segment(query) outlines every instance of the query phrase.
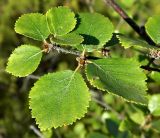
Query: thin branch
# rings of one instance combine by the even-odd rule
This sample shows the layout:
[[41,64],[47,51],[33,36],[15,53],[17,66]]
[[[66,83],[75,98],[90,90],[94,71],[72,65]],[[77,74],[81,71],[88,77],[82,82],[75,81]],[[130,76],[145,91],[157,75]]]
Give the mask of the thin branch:
[[71,50],[65,49],[59,46],[51,44],[48,45],[51,45],[52,49],[55,49],[56,51],[68,54],[72,54],[78,56],[82,55],[81,54],[81,52],[76,50]]
[[113,108],[109,105],[103,100],[103,96],[98,92],[92,89],[90,89],[92,98],[92,100],[98,104],[100,105],[98,106],[100,106],[106,110],[108,110],[114,113],[118,116],[119,119],[122,119],[124,117]]
[[[52,44],[48,43],[45,42],[45,47],[46,45],[48,49],[47,50],[48,52],[52,50],[53,49],[54,49],[59,52],[70,54],[72,54],[80,57],[82,53],[83,52],[81,52],[77,50],[69,50],[65,48]],[[160,72],[160,69],[156,68],[150,67],[147,65],[145,66],[141,66],[141,68],[149,71],[153,71]],[[86,56],[86,58],[87,60],[92,59],[94,60],[101,59],[100,57],[88,56]],[[152,59],[149,64],[150,65],[152,61]]]
[[30,124],[30,129],[33,130],[34,133],[40,138],[44,138],[44,136],[42,134],[35,126],[31,125]]
[[92,98],[95,103],[96,101],[96,103],[100,105],[98,106],[100,106],[106,110],[110,110],[110,111],[115,113],[118,117],[118,118],[122,120],[123,119],[122,115],[115,110],[110,106],[104,102],[99,100],[95,98]]
[[36,80],[40,78],[40,76],[30,75],[26,77],[30,79],[35,79]]
[[[80,57],[82,53],[81,51],[71,49],[69,50],[65,48],[52,44],[48,43],[45,42],[45,45],[47,45],[49,49],[48,52],[51,50],[53,50],[53,49],[59,52],[66,53],[66,54],[70,54]],[[86,56],[87,59],[96,60],[97,59],[101,59],[99,57],[91,56]]]
[[160,69],[147,66],[141,66],[141,68],[149,71],[153,71],[160,72]]
[[116,0],[103,0],[104,2],[110,6],[128,23],[128,25],[130,25],[140,36],[141,37],[145,40],[151,45],[156,46],[155,42],[148,36],[146,32],[144,27],[139,27],[135,21],[134,23],[134,20],[128,16],[128,14],[114,1]]
[[93,6],[94,0],[85,0],[87,5],[88,5],[89,10],[92,14],[94,11]]

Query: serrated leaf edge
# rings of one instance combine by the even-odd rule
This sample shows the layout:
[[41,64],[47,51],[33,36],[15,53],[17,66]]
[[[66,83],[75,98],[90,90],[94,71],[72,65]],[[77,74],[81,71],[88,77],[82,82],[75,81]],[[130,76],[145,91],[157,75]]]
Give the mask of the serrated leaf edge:
[[[59,127],[62,127],[67,125],[71,125],[77,121],[78,120],[79,120],[85,116],[88,110],[90,101],[91,101],[91,94],[88,87],[86,83],[85,84],[88,90],[89,95],[88,99],[89,97],[88,102],[88,106],[85,106],[84,113],[82,116],[77,118],[78,117],[74,117],[72,122],[68,124],[66,122],[66,124],[54,126],[53,124],[53,126],[46,129],[47,128],[43,128],[43,124],[42,126],[41,123],[37,121],[36,117],[32,115],[32,119],[33,117],[36,121],[36,123],[41,131],[45,131],[51,129],[51,128],[55,128],[55,129]],[[30,105],[31,101],[30,98],[31,100],[30,94],[29,97],[29,109],[31,110],[31,114],[32,114],[32,110]],[[54,74],[52,73],[48,73],[44,75],[43,76],[43,77],[50,74]],[[32,90],[35,85],[35,82],[34,85],[31,89],[30,92]],[[84,82],[85,82],[83,77],[81,76]],[[38,79],[37,81],[39,81]]]
[[[57,6],[59,7],[55,7],[48,10],[45,15],[46,15],[47,26],[49,30],[50,33],[56,36],[61,36],[65,35],[65,34],[61,35],[53,34],[50,29],[47,18],[47,14],[52,10],[61,8],[65,8],[69,10],[67,11],[70,11],[73,15],[75,20],[76,21],[72,23],[73,27],[73,29],[70,29],[71,30],[67,33],[66,34],[67,34],[71,32],[73,30],[74,30],[75,27],[77,23],[77,18],[76,20],[75,14],[69,7],[65,6]],[[54,29],[54,30],[56,29],[52,26]]]
[[[147,106],[147,104],[143,104],[143,103],[130,100],[127,99],[121,96],[107,90],[106,90],[94,85],[92,81],[90,81],[89,77],[88,79],[87,70],[87,64],[85,67],[85,73],[86,77],[89,82],[93,87],[98,89],[104,92],[108,92],[108,93],[113,95],[117,97],[119,97],[125,101],[128,102],[136,104],[141,104],[139,105]],[[147,81],[146,83],[147,78],[145,74],[145,78],[144,82],[146,87],[145,91],[147,91],[148,90],[147,85]],[[134,59],[129,59],[132,61],[136,61],[135,63],[138,63],[137,65],[140,65],[140,63],[138,62]],[[136,68],[139,69],[140,69],[143,74],[143,72],[141,68],[140,68]],[[88,64],[92,64],[94,63],[90,63]],[[147,94],[145,97],[147,98]]]
[[[106,43],[110,41],[112,38],[114,31],[114,26],[110,19],[108,18],[110,17],[107,17],[102,14],[96,13],[102,16],[108,20],[108,22],[110,22],[112,28],[112,32],[110,36],[110,37],[111,38],[106,41],[105,42],[103,45],[99,45],[98,48],[99,49],[103,48],[104,45],[106,45]],[[103,47],[100,47],[101,46]]]
[[[101,16],[105,18],[105,21],[107,18],[108,22],[110,22],[112,28],[112,32],[111,35],[110,35],[108,40],[107,41],[105,40],[104,44],[103,44],[98,45],[100,44],[94,46],[97,46],[97,48],[90,50],[87,52],[92,52],[96,50],[102,49],[106,44],[108,42],[111,40],[114,32],[114,26],[110,19],[108,18],[110,17],[107,17],[102,14],[96,12],[94,13],[89,13],[92,14],[96,14]],[[80,48],[81,46],[83,50],[87,48],[84,47],[89,46],[89,45],[84,44],[80,44]],[[78,16],[80,14],[84,14],[88,12],[81,12],[83,13],[78,13]],[[80,19],[80,16],[79,17]],[[103,32],[102,31],[102,33],[103,33]],[[77,49],[78,49],[78,48],[77,47]]]
[[[16,21],[14,27],[15,32],[19,34],[27,37],[38,41],[42,41],[46,39],[49,35],[46,37],[45,38],[42,34],[41,38],[42,36],[42,40],[34,38],[34,37],[29,36],[22,33],[19,33],[16,28],[17,24],[19,20],[20,19],[24,17],[22,16],[31,15],[38,15],[46,17],[44,16],[46,15],[36,12],[34,13],[27,13],[20,16]],[[46,19],[47,25],[48,23]]]
[[[126,48],[121,40],[120,35],[116,35],[116,36],[118,39],[118,40],[122,47],[124,47],[124,49],[128,49],[129,48],[133,46],[131,46]],[[121,35],[122,35],[122,34],[121,33]]]
[[[105,15],[98,13],[94,13],[97,14],[103,17],[108,20],[108,23],[109,21],[111,25],[110,28],[112,28],[112,33],[110,35],[108,40],[105,40],[104,44],[100,45],[96,45],[98,46],[97,49],[94,50],[98,50],[104,47],[108,41],[109,42],[111,40],[114,32],[114,26],[110,19],[108,18],[110,17],[103,16]],[[102,33],[103,33],[103,32],[102,31]]]
[[[121,45],[124,49],[128,49],[135,46],[134,45],[132,45],[128,47],[125,47],[124,43],[122,42],[121,35],[122,37],[128,37],[122,34],[118,34],[116,36],[118,38],[120,44],[121,44]],[[140,39],[137,39],[137,40],[134,37],[135,41],[138,41],[144,43],[146,45],[146,47],[143,46],[142,45],[139,45],[140,47],[142,47],[142,48],[146,48],[146,49],[156,49],[154,47],[152,48],[152,45],[147,44],[146,42]],[[132,40],[132,38],[131,39]],[[147,47],[148,46],[148,47]],[[150,47],[149,47],[150,46]]]
[[[26,47],[26,45],[29,47],[31,46],[31,47],[36,47],[37,49],[38,47],[34,46],[34,45],[24,44],[14,49],[10,55],[8,59],[7,65],[5,71],[14,76],[21,78],[20,77],[25,77],[28,76],[29,74],[26,75],[17,75],[17,74],[16,75],[13,72],[8,71],[7,67],[8,67],[9,61],[10,60],[12,54],[14,54],[14,52],[17,49],[21,47],[24,47],[25,46]],[[33,73],[38,67],[41,61],[41,58],[38,64],[38,66],[36,67],[35,70],[32,72]],[[42,57],[41,57],[42,58]],[[31,74],[31,73],[30,74]]]
[[145,29],[147,33],[154,42],[157,43],[157,40],[153,40],[155,39],[151,36],[153,35],[149,35],[151,34],[149,33],[147,27],[148,29],[148,25],[151,23],[149,22],[155,18],[153,17],[158,17],[158,15],[154,15],[156,16],[149,17],[149,18],[145,24]]

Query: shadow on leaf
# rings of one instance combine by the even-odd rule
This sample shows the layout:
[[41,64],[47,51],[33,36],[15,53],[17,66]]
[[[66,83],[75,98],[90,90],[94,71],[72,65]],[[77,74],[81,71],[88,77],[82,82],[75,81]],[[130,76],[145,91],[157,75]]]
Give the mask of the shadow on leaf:
[[82,44],[89,45],[98,45],[99,44],[99,40],[95,37],[90,35],[83,34],[79,34],[83,36],[84,40]]

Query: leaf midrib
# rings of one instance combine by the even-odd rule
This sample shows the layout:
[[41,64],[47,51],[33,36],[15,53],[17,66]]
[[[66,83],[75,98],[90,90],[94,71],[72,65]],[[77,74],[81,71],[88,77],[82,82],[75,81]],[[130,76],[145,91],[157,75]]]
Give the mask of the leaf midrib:
[[[92,63],[97,67],[104,72],[104,74],[106,74],[106,71],[105,70],[103,70],[103,68],[100,67],[98,64],[96,64],[95,62]],[[119,81],[116,79],[112,75],[109,76],[115,81],[117,84]],[[108,72],[108,75],[110,72]],[[144,93],[141,93],[141,94],[144,94]],[[105,77],[107,79],[106,76]],[[121,85],[119,84],[119,85]],[[97,72],[97,71],[96,71]],[[98,74],[98,73],[97,73]],[[128,89],[128,88],[127,88]]]
[[30,21],[33,26],[35,29],[39,34],[43,40],[45,40],[44,37],[41,32],[37,27],[36,25],[30,17]]

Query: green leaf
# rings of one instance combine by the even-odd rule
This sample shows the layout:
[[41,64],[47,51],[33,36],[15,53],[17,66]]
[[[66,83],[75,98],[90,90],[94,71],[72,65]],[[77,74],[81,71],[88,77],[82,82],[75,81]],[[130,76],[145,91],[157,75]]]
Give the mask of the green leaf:
[[46,14],[49,28],[50,32],[55,36],[59,35],[58,36],[64,35],[68,33],[73,30],[76,24],[75,14],[68,8],[67,7],[63,7],[59,6],[61,7],[56,7],[49,10]]
[[80,44],[82,41],[83,43],[83,37],[82,36],[75,33],[70,33],[62,36],[58,36],[54,38],[54,37],[50,40],[54,42],[51,43],[56,43],[60,45],[64,45],[73,46]]
[[81,75],[72,71],[68,70],[65,71],[61,71],[56,73],[50,73],[40,78],[35,84],[31,91],[29,96],[30,98],[30,109],[32,109],[32,115],[35,119],[36,117],[36,122],[39,126],[41,130],[45,130],[53,127],[55,128],[60,127],[64,125],[68,125],[73,123],[74,122],[78,119],[82,118],[87,111],[87,107],[89,106],[90,96],[90,94],[86,85]]
[[34,46],[30,45],[23,45],[15,49],[9,58],[8,63],[6,69],[6,71],[16,76],[23,77],[28,75],[35,71],[39,64],[42,57],[42,53],[41,49],[38,48]]
[[157,16],[150,17],[145,25],[146,31],[151,38],[152,38],[155,43],[160,44],[160,24],[159,26],[160,22],[160,16],[159,15],[155,15]]
[[131,120],[140,125],[144,123],[145,121],[145,117],[143,113],[144,112],[139,111],[139,112],[132,113],[132,115],[130,115]]
[[111,58],[110,58],[106,58],[108,59],[102,59],[96,60],[91,63],[87,65],[86,70],[87,77],[91,84],[96,87],[102,90],[107,91],[122,97],[131,102],[145,104],[147,103],[146,94],[146,89],[147,89],[145,81],[146,80],[146,76],[145,75],[142,71],[139,66],[140,66],[138,62],[132,59]]
[[155,116],[160,116],[160,94],[155,94],[157,95],[153,95],[150,99],[149,102],[148,107],[151,113]]
[[156,83],[160,84],[160,73],[158,72],[152,71],[152,74],[151,72],[150,76]]
[[16,22],[15,27],[15,31],[20,34],[24,35],[30,38],[41,41],[45,40],[49,35],[50,33],[48,29],[47,24],[46,17],[44,15],[37,13],[32,13],[28,14],[25,14],[20,17]]
[[127,36],[120,34],[118,34],[117,37],[118,37],[121,44],[125,49],[132,47],[132,46],[135,47],[150,48],[154,48],[152,46],[148,44],[144,41],[139,39],[131,38]]
[[98,49],[103,47],[103,45],[111,39],[113,31],[113,26],[110,20],[106,17],[100,14],[96,13],[80,13],[78,16],[78,21],[77,30],[76,28],[75,32],[80,34],[84,37],[84,41],[82,45],[77,46],[78,49],[83,50],[83,48],[89,49],[87,50],[89,51],[93,51],[94,49]]

